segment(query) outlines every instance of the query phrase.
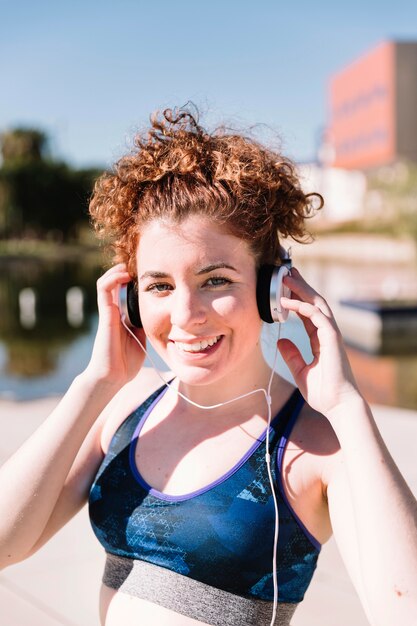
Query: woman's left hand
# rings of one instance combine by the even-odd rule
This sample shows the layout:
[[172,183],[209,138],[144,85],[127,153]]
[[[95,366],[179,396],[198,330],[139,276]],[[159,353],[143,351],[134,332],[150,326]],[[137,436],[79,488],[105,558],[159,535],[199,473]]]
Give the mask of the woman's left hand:
[[305,362],[299,350],[291,340],[285,339],[279,340],[278,345],[280,352],[305,400],[310,406],[324,415],[328,415],[332,410],[348,401],[356,398],[360,395],[345,350],[342,337],[331,310],[326,301],[305,281],[297,270],[293,268],[290,275],[284,279],[284,284],[292,290],[292,298],[281,298],[282,306],[287,309],[296,313],[302,321],[309,337],[313,358],[309,365]]

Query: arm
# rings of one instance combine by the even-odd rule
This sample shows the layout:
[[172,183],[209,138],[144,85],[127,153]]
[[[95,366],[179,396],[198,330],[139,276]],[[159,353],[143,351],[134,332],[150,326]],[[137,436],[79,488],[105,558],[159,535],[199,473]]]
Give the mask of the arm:
[[389,453],[376,426],[369,407],[359,392],[351,371],[340,334],[328,305],[301,277],[296,270],[286,281],[294,295],[292,300],[283,299],[283,305],[297,313],[302,319],[311,342],[313,361],[307,365],[292,342],[280,340],[279,347],[306,401],[329,420],[339,440],[341,451],[328,476],[327,496],[335,538],[373,626],[391,626],[395,623],[411,626],[417,621],[417,508],[416,501]]
[[140,368],[144,357],[121,325],[116,300],[117,285],[130,279],[123,266],[115,266],[98,281],[99,326],[91,360],[85,371],[77,377],[60,403],[50,416],[10,459],[5,463],[0,472],[0,502],[2,513],[0,520],[0,567],[22,560],[31,554],[79,510],[85,501],[88,490],[102,456],[100,444],[100,435],[105,415],[102,411],[111,399]]
[[[102,387],[80,375],[74,382],[58,406],[36,431],[2,467],[0,473],[0,498],[2,514],[0,521],[0,564],[1,568],[26,558],[42,534],[65,487],[65,483],[74,461],[91,428],[91,434],[84,447],[84,476],[87,466],[91,467],[91,475],[100,461],[97,433],[93,426],[97,417],[112,394],[112,387]],[[73,485],[71,496],[66,489],[66,502],[71,505],[67,514],[67,519],[71,518],[81,507],[85,500],[76,491],[77,486]],[[77,474],[82,468],[75,468]]]
[[[417,508],[416,501],[385,445],[378,430],[369,407],[363,398],[359,397],[354,401],[334,408],[329,417],[341,445],[343,463],[329,478],[327,492],[331,518],[338,544],[347,543],[353,530],[359,558],[361,582],[356,584],[363,587],[363,601],[372,624],[383,626],[396,623],[412,626],[417,621]],[[344,522],[344,516],[346,492],[350,497],[350,505],[353,510],[354,528],[350,530]]]

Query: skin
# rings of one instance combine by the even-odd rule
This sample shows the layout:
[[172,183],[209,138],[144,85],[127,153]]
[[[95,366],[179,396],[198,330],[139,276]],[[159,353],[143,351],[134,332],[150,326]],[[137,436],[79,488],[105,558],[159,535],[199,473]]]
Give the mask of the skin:
[[[256,274],[255,261],[245,242],[212,225],[208,220],[195,215],[178,226],[168,222],[153,221],[144,228],[137,253],[137,264],[139,271],[139,303],[143,322],[148,340],[179,379],[181,391],[193,400],[202,404],[212,404],[233,397],[267,382],[269,370],[264,361],[259,340],[261,325],[256,303]],[[214,354],[190,354],[177,346],[177,342],[186,343],[221,336]],[[219,264],[228,266],[210,269]],[[165,277],[154,277],[161,273]]]
[[[310,338],[314,361],[307,365],[291,340],[280,340],[279,347],[306,401],[284,454],[283,473],[284,488],[295,511],[312,535],[322,544],[333,533],[372,625],[389,626],[395,623],[411,626],[417,613],[417,544],[415,500],[390,456],[376,428],[369,407],[358,392],[334,317],[325,300],[310,287],[295,269],[285,281],[293,295],[281,303],[300,317]],[[210,406],[267,385],[271,373],[262,356],[259,341],[260,323],[255,300],[256,263],[246,243],[195,215],[178,225],[154,220],[142,231],[137,253],[140,311],[145,330],[134,331],[143,344],[147,338],[171,368],[178,388],[196,403]],[[89,366],[75,381],[54,412],[0,471],[0,491],[3,514],[0,524],[0,563],[3,567],[32,555],[86,503],[89,489],[112,436],[122,420],[162,383],[155,373],[143,367],[144,354],[121,324],[117,303],[118,286],[131,278],[122,264],[110,269],[98,282],[99,327]],[[245,452],[265,428],[267,415],[264,397],[259,392],[228,406],[206,411],[190,405],[173,393],[166,393],[148,419],[136,447],[136,462],[147,483],[174,496],[196,490],[222,476]],[[104,626],[137,625],[139,614],[141,626],[155,624],[181,626],[198,623],[186,617],[102,586],[100,615]],[[222,337],[215,350],[198,356],[187,354],[172,341],[192,342],[203,337]],[[277,413],[292,392],[292,385],[275,375],[271,391],[273,415]],[[230,266],[207,271],[208,266],[220,263]]]

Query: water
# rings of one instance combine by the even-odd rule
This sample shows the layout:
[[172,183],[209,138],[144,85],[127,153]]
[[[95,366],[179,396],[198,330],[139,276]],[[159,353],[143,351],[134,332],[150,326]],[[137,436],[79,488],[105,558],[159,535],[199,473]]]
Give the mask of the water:
[[[100,267],[87,263],[54,263],[42,261],[9,260],[0,263],[0,397],[26,400],[64,393],[75,376],[83,370],[88,363],[97,326],[96,290],[95,283],[102,271]],[[349,355],[364,395],[372,402],[417,409],[417,355],[374,356],[350,347]],[[340,296],[341,285],[353,285],[349,273],[354,268],[318,265],[310,262],[304,269],[316,286],[325,293]],[[309,341],[301,321],[291,314],[288,322],[281,326],[281,337],[290,337],[300,349],[308,363],[311,359]],[[264,328],[262,343],[267,361],[272,364],[278,331],[277,324]],[[291,381],[291,375],[279,354],[276,370]],[[153,353],[158,367],[167,369],[161,360]],[[371,275],[364,273],[369,284]]]
[[101,272],[99,268],[88,264],[62,263],[28,260],[11,260],[0,265],[0,395],[22,399],[27,399],[62,392],[67,384],[87,361],[96,324],[96,306],[95,281]]

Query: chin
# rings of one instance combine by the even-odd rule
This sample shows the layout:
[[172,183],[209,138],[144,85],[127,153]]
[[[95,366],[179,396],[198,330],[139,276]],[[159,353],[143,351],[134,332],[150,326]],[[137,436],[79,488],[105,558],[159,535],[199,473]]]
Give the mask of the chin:
[[216,369],[210,368],[190,366],[185,366],[181,364],[170,362],[166,362],[170,369],[181,382],[187,385],[194,386],[202,386],[214,383],[222,379],[225,374]]

